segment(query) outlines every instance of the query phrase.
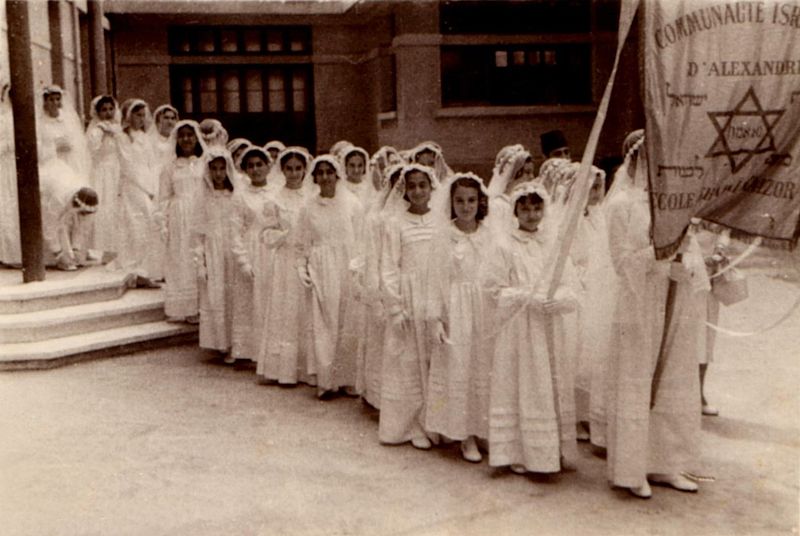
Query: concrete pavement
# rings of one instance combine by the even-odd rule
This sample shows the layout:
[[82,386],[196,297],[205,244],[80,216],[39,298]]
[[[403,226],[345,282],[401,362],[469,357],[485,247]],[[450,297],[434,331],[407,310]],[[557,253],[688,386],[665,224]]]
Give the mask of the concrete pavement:
[[[422,452],[408,446],[386,447],[377,443],[377,415],[352,398],[318,402],[311,387],[258,386],[250,366],[227,367],[195,348],[186,346],[73,365],[61,369],[0,374],[0,535],[26,535],[411,534],[483,535],[522,534],[681,534],[710,535],[797,534],[800,448],[800,314],[768,334],[747,338],[719,337],[717,359],[708,372],[708,394],[722,416],[703,420],[703,472],[716,480],[702,483],[699,494],[685,494],[657,486],[648,502],[607,487],[604,462],[583,445],[577,471],[550,477],[523,477],[462,461],[456,447]],[[751,300],[722,311],[722,324],[735,329],[752,329],[777,316],[799,293],[797,284],[759,276],[750,279]]]

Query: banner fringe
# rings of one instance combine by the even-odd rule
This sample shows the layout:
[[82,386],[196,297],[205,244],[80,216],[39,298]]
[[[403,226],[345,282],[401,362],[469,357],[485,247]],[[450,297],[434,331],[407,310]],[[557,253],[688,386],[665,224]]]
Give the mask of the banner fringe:
[[731,226],[726,224],[709,220],[701,220],[700,227],[715,233],[719,234],[719,227],[723,227],[730,230],[732,238],[744,243],[749,244],[759,238],[762,240],[761,245],[771,249],[775,249],[793,251],[797,245],[798,240],[797,236],[790,239],[782,239],[755,234]]

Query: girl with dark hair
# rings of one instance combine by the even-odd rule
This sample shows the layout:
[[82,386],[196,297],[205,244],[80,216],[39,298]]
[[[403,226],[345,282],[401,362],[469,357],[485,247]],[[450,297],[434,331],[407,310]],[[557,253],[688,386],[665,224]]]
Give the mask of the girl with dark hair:
[[161,174],[159,192],[159,211],[156,220],[160,225],[163,240],[166,242],[166,256],[164,266],[166,283],[165,288],[165,312],[169,321],[187,321],[193,323],[198,323],[198,293],[196,271],[191,252],[191,241],[196,203],[203,186],[203,177],[206,171],[205,149],[202,141],[197,123],[190,120],[179,121],[171,136],[171,144],[174,149],[174,158],[164,168]]
[[264,308],[268,300],[267,282],[269,278],[269,252],[261,237],[265,230],[282,228],[273,191],[267,180],[269,169],[269,155],[260,147],[252,146],[245,151],[240,164],[250,182],[236,191],[233,198],[232,223],[233,234],[232,249],[238,268],[234,277],[233,326],[231,360],[246,358],[256,362],[258,349],[262,340],[271,334],[262,332]]
[[86,131],[87,144],[92,158],[92,170],[91,181],[97,194],[103,201],[94,218],[94,247],[104,251],[119,252],[122,245],[121,229],[119,215],[121,209],[120,202],[121,187],[120,182],[120,156],[121,114],[115,98],[107,95],[94,97],[90,109],[91,119]]
[[515,473],[535,472],[550,473],[572,466],[576,457],[574,410],[570,411],[567,393],[559,392],[559,380],[565,376],[564,362],[568,362],[561,315],[575,309],[577,301],[569,273],[551,301],[546,298],[543,278],[546,260],[552,243],[540,228],[546,213],[548,196],[542,187],[531,182],[513,191],[511,200],[518,226],[498,247],[486,253],[490,260],[484,283],[492,296],[494,315],[492,334],[496,335],[491,373],[489,424],[489,464],[496,467],[510,466]]
[[494,240],[493,232],[483,223],[488,213],[488,194],[481,178],[469,173],[456,173],[441,190],[443,222],[433,242],[430,275],[432,290],[429,301],[431,308],[428,317],[434,328],[434,349],[432,353],[426,405],[426,429],[461,443],[462,456],[470,462],[479,462],[483,459],[476,441],[488,439],[489,389],[492,349],[485,320],[487,316],[481,283],[488,258],[485,253],[491,250]]
[[368,210],[375,196],[376,191],[370,180],[365,180],[370,174],[368,167],[369,161],[369,155],[365,150],[359,147],[351,146],[344,151],[342,160],[344,165],[346,176],[346,180],[344,184],[351,193],[359,200],[363,211]]
[[405,167],[387,202],[389,212],[381,247],[381,281],[384,289],[388,319],[381,388],[379,438],[384,444],[398,444],[410,441],[415,448],[431,449],[431,441],[424,430],[425,408],[425,396],[432,345],[428,321],[429,259],[437,219],[429,207],[432,192],[437,186],[434,169],[414,163]]
[[376,193],[376,199],[366,217],[363,231],[364,251],[364,273],[361,281],[362,291],[362,298],[366,312],[366,319],[358,369],[357,388],[364,400],[373,407],[380,409],[381,387],[381,378],[383,363],[386,323],[384,303],[385,299],[380,279],[381,273],[381,261],[382,239],[387,212],[385,208],[390,195],[402,172],[404,166],[396,164],[385,169],[386,178],[378,181],[382,188]]
[[318,397],[323,398],[336,393],[340,388],[354,387],[356,382],[356,358],[353,352],[342,352],[342,333],[349,328],[345,324],[353,292],[349,267],[351,262],[356,256],[356,241],[359,213],[356,200],[339,184],[345,176],[337,159],[330,154],[316,157],[310,167],[314,183],[319,187],[318,194],[312,196],[300,212],[297,222],[300,251],[297,261],[297,273],[303,285],[311,291],[310,324],[313,359],[308,360],[308,373],[316,375]]
[[208,163],[205,170],[203,189],[196,208],[192,252],[198,275],[200,324],[199,329],[199,344],[201,348],[216,350],[227,360],[231,349],[233,277],[236,267],[231,248],[232,235],[231,226],[232,198],[234,190],[233,178],[235,174],[232,160],[227,150],[215,147],[208,150]]
[[121,210],[120,215],[121,245],[116,263],[124,269],[137,274],[137,286],[150,287],[159,287],[150,278],[150,268],[152,263],[149,257],[154,250],[147,246],[157,240],[157,231],[153,217],[155,199],[158,192],[158,169],[156,155],[151,136],[148,132],[151,120],[148,104],[140,99],[129,99],[122,104],[122,123],[124,135],[119,137],[119,145],[121,158],[120,197]]
[[268,382],[276,381],[281,384],[295,384],[299,381],[309,381],[307,360],[309,356],[308,352],[310,291],[303,286],[296,273],[300,245],[297,224],[300,211],[311,196],[310,178],[306,178],[310,156],[303,147],[290,147],[283,150],[276,160],[281,169],[283,186],[276,191],[275,198],[281,209],[281,214],[288,227],[287,233],[281,236],[274,232],[263,232],[261,239],[267,246],[271,268],[268,272],[270,278],[264,281],[269,299],[265,307],[263,324],[261,330],[268,337],[262,337],[257,349],[257,374]]

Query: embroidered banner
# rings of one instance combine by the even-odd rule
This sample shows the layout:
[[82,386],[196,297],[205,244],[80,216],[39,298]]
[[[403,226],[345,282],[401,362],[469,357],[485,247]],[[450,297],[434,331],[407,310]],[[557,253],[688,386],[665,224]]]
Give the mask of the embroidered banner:
[[662,0],[645,3],[645,99],[647,143],[655,247],[659,259],[671,255],[677,248],[692,216],[729,227],[741,235],[756,235],[791,247],[797,243],[800,212],[800,4],[795,1],[746,1]]

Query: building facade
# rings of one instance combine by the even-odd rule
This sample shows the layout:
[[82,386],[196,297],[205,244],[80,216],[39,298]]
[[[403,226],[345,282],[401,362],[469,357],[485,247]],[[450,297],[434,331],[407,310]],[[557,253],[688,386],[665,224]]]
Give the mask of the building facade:
[[[439,141],[452,168],[488,173],[498,148],[511,143],[522,143],[541,159],[538,134],[558,127],[565,132],[575,154],[583,148],[614,59],[619,0],[437,1],[244,1],[208,2],[116,0],[104,4],[110,24],[114,85],[119,98],[142,97],[154,106],[171,101],[186,118],[219,117],[234,136],[244,136],[259,144],[271,139],[308,146],[312,151],[323,152],[341,138],[373,151],[383,144],[406,149],[426,139]],[[639,93],[638,63],[635,36],[623,57],[610,113],[597,157],[616,155],[625,132],[643,124]]]

